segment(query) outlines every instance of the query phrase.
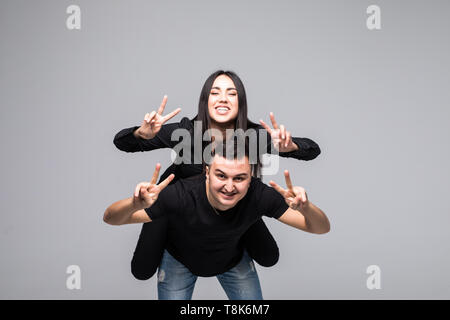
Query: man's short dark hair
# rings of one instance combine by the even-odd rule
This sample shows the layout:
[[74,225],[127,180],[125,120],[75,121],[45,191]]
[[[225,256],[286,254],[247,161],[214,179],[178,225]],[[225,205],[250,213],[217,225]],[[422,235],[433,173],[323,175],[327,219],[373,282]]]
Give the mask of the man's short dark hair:
[[231,138],[224,141],[214,141],[211,148],[210,159],[205,159],[208,166],[211,164],[212,160],[216,155],[230,160],[240,159],[248,157],[252,172],[255,170],[256,164],[250,161],[249,153],[249,144],[248,137],[246,137],[239,135],[233,135]]

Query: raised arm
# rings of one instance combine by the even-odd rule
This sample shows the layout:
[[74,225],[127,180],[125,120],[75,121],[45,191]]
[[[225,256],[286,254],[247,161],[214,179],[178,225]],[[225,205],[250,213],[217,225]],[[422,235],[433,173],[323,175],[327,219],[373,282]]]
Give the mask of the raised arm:
[[[279,153],[279,156],[294,158],[300,160],[311,160],[316,158],[321,152],[321,151],[317,143],[308,138],[292,137],[290,132],[286,129],[284,125],[278,125],[272,112],[270,112],[270,118],[273,128],[268,125],[262,120],[260,120],[261,125],[268,133],[268,147],[272,143]],[[270,149],[269,152],[273,152]]]
[[152,178],[150,182],[145,182],[139,183],[136,187],[132,197],[118,201],[109,206],[106,210],[103,217],[104,222],[113,225],[119,225],[135,223],[142,223],[151,222],[151,220],[144,209],[152,206],[156,201],[160,192],[174,179],[174,174],[169,175],[166,179],[157,185],[156,182],[158,178],[161,165],[157,164]]
[[167,96],[164,97],[158,111],[154,111],[146,114],[140,127],[133,127],[124,129],[116,134],[113,141],[117,148],[123,151],[129,152],[148,151],[163,148],[168,148],[172,147],[171,138],[171,134],[178,126],[178,124],[171,124],[165,125],[165,123],[179,113],[181,109],[179,108],[164,116],[163,115],[164,109],[167,102]]
[[322,210],[309,201],[305,189],[301,187],[292,186],[288,170],[284,171],[287,189],[281,187],[273,181],[269,182],[271,186],[283,196],[289,208],[285,212],[278,220],[295,228],[308,232],[318,234],[323,234],[330,231],[330,224],[328,218]]

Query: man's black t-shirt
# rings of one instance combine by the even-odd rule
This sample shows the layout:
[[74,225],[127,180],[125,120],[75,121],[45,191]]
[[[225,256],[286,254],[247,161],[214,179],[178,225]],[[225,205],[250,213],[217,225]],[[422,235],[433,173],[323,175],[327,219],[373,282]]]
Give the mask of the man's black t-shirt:
[[182,179],[167,187],[160,193],[157,201],[149,208],[145,209],[150,218],[154,220],[167,215],[169,222],[169,230],[167,251],[187,267],[193,274],[206,277],[221,274],[233,268],[242,258],[243,250],[239,241],[248,228],[264,215],[278,219],[288,208],[283,198],[279,193],[256,178],[252,178],[247,194],[239,201],[235,207],[225,211],[215,211],[208,201],[206,194],[206,183],[205,175],[201,174],[187,179]]

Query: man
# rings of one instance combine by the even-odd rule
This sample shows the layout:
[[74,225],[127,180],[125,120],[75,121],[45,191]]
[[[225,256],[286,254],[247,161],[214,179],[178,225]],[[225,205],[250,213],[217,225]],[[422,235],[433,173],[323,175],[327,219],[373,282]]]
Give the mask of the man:
[[150,182],[143,182],[138,184],[132,197],[115,202],[107,208],[104,214],[104,222],[114,225],[134,223],[147,223],[164,215],[169,217],[169,242],[161,262],[158,277],[158,299],[191,299],[197,276],[217,276],[229,299],[263,299],[258,277],[251,259],[240,244],[241,237],[252,224],[263,215],[275,218],[288,225],[307,232],[322,234],[330,231],[330,225],[325,213],[309,201],[305,189],[292,185],[288,171],[284,171],[287,190],[270,180],[272,189],[253,176],[247,151],[244,156],[225,157],[218,153],[213,155],[210,165],[206,167],[206,174],[180,180],[168,187],[174,177],[173,173],[157,186],[160,167],[158,163]]

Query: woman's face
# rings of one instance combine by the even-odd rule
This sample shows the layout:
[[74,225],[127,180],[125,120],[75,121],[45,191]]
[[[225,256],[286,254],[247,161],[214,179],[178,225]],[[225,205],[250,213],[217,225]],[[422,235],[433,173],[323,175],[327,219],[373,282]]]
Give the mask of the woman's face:
[[219,75],[215,80],[212,86],[209,96],[208,105],[208,109],[210,117],[213,123],[224,124],[231,122],[235,120],[238,114],[238,94],[235,86],[233,81],[228,76],[224,75]]

